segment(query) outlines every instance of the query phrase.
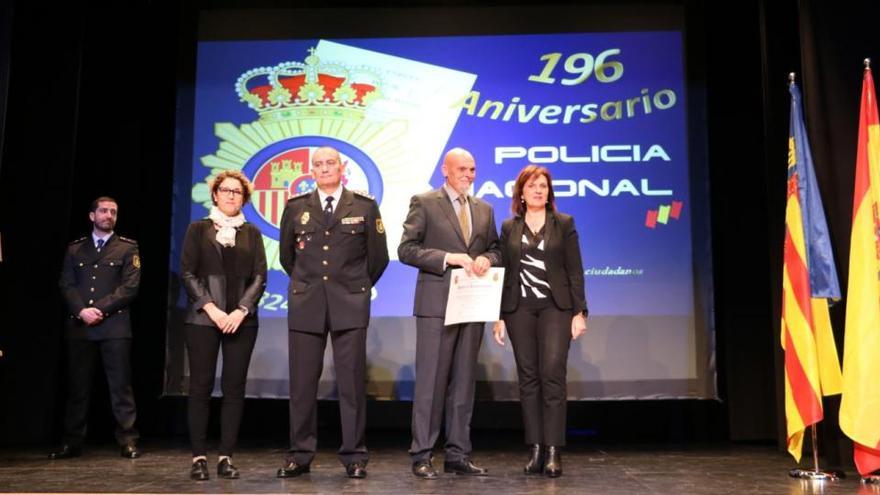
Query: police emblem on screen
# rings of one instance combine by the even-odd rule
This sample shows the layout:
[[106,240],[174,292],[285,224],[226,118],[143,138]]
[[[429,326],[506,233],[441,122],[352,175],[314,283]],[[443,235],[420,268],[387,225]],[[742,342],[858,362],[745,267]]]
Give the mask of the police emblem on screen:
[[[263,233],[271,268],[280,269],[277,259],[280,220],[285,204],[290,197],[314,190],[316,186],[311,170],[311,155],[321,146],[332,146],[338,150],[345,169],[343,184],[350,189],[367,191],[381,203],[383,192],[383,180],[379,169],[369,150],[376,147],[377,136],[388,133],[388,123],[365,119],[365,112],[372,103],[383,98],[379,72],[366,67],[354,67],[330,61],[322,61],[312,48],[303,62],[293,61],[283,62],[271,67],[259,67],[248,70],[239,77],[234,86],[237,99],[259,114],[258,120],[238,126],[227,122],[214,123],[214,132],[221,142],[215,153],[201,158],[202,164],[211,169],[206,182],[222,170],[239,169],[253,181],[254,192],[250,203],[243,210],[247,220],[258,225]],[[192,189],[192,200],[208,209],[212,205],[210,195],[205,183],[198,183]]]

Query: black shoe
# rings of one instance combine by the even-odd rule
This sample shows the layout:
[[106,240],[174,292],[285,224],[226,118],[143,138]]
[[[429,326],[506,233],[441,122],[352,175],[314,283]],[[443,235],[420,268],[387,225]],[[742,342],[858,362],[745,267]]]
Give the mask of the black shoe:
[[349,478],[361,479],[367,476],[366,464],[363,460],[347,464],[346,467],[346,473]]
[[290,478],[299,476],[306,473],[310,472],[310,464],[298,464],[290,460],[284,467],[278,469],[277,474],[277,478]]
[[438,474],[434,468],[431,460],[426,460],[422,461],[417,461],[413,463],[412,468],[412,472],[416,477],[424,479],[434,479],[438,478]]
[[541,474],[544,466],[544,457],[543,446],[539,444],[534,444],[530,446],[530,452],[529,459],[524,468],[524,473],[527,475]]
[[220,460],[217,466],[217,473],[218,477],[226,479],[239,479],[239,472],[235,466],[232,463],[230,458],[224,458]]
[[129,443],[129,444],[122,446],[120,452],[121,457],[132,459],[136,459],[140,457],[142,453],[138,449],[135,443]]
[[81,450],[79,446],[73,446],[66,444],[64,444],[59,451],[53,452],[48,455],[49,460],[55,460],[68,459],[78,457],[81,455]]
[[192,480],[199,481],[205,481],[209,479],[209,474],[207,466],[207,461],[203,459],[200,459],[192,463],[190,477]]
[[545,455],[544,474],[549,477],[554,478],[561,476],[562,470],[561,451],[559,447],[549,446],[546,449]]
[[485,468],[480,467],[473,463],[469,458],[465,457],[458,461],[448,461],[444,462],[444,473],[454,473],[457,475],[482,476],[486,476],[489,471]]

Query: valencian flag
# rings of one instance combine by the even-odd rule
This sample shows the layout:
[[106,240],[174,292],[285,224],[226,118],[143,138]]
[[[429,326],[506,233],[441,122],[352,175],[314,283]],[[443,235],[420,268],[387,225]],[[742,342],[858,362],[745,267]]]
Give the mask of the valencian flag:
[[840,291],[825,217],[816,181],[808,139],[801,111],[801,95],[793,80],[790,84],[791,106],[783,277],[783,298],[781,340],[785,355],[785,405],[787,425],[788,452],[799,462],[801,455],[804,430],[823,419],[822,396],[841,393],[841,373],[829,317],[829,299],[840,299]]
[[853,208],[844,355],[843,393],[839,418],[841,430],[855,442],[855,463],[860,474],[865,475],[880,468],[880,387],[877,382],[880,377],[880,273],[880,244],[878,240],[878,205],[880,201],[880,129],[874,84],[870,68],[865,67],[861,101]]

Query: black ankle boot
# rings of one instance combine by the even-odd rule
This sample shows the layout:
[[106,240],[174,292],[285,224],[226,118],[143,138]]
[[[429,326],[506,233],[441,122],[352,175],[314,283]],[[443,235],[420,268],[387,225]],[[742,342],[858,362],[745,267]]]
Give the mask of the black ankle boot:
[[524,468],[524,472],[526,475],[541,474],[544,466],[544,457],[543,446],[539,444],[534,444],[530,446],[529,460]]
[[190,476],[192,480],[199,481],[205,481],[209,479],[209,475],[206,460],[200,459],[192,463]]
[[232,463],[231,458],[225,457],[218,463],[217,468],[217,473],[219,477],[226,479],[239,479],[239,472],[236,467]]
[[559,447],[551,446],[547,446],[545,454],[544,474],[549,477],[553,478],[561,476],[562,470],[561,451]]

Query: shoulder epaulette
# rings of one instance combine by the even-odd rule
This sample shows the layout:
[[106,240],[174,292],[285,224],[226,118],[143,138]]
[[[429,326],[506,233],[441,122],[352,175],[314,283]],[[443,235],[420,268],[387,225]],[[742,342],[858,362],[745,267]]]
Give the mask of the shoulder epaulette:
[[290,197],[288,201],[291,201],[305,197],[311,194],[314,191],[305,191],[307,192],[302,192],[291,197]]
[[84,241],[89,237],[85,236],[78,239],[74,240],[69,243],[69,245],[72,245],[80,243]]
[[367,198],[371,200],[375,200],[375,197],[367,192],[362,190],[356,190],[352,189],[351,191],[355,194],[359,196]]
[[132,244],[137,244],[137,241],[125,237],[119,236],[118,235],[118,239],[121,241]]

